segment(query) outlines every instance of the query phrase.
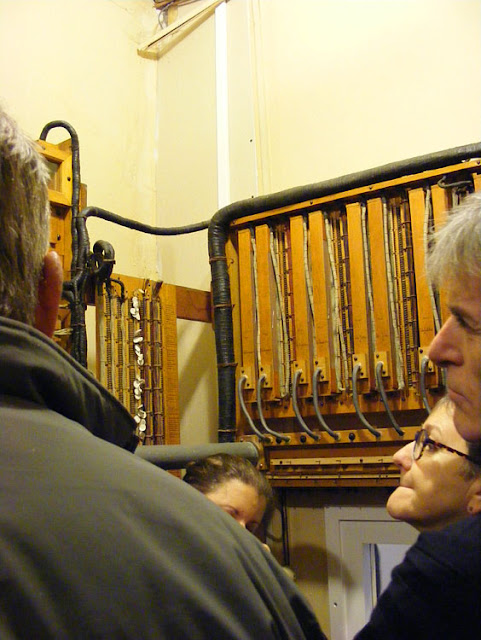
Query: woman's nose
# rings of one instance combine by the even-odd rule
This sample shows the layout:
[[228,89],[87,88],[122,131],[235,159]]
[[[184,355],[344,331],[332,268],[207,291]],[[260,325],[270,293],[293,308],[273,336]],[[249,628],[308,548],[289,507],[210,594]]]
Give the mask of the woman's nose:
[[451,315],[446,321],[434,338],[429,348],[428,355],[430,359],[439,366],[458,365],[462,364],[462,356],[459,347],[460,336],[457,330],[457,320]]
[[412,463],[413,450],[414,446],[414,442],[411,442],[400,449],[394,454],[393,458],[393,462],[400,468],[407,470],[411,467]]

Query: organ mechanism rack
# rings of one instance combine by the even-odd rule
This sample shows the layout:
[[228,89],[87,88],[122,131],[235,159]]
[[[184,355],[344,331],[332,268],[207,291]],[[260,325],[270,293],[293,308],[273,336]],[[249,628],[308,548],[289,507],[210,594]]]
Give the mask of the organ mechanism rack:
[[481,161],[474,160],[377,184],[238,219],[231,223],[226,251],[233,309],[234,345],[237,367],[236,440],[254,442],[261,449],[261,465],[275,486],[385,486],[397,483],[397,472],[391,456],[404,442],[410,441],[443,389],[443,372],[430,362],[427,355],[429,345],[446,316],[444,300],[430,286],[425,276],[424,259],[432,231],[445,220],[446,211],[469,191],[481,189]]
[[[427,359],[428,346],[447,315],[443,298],[431,289],[424,275],[424,259],[432,231],[442,223],[448,209],[468,192],[481,189],[481,160],[472,160],[347,191],[237,219],[230,223],[226,252],[230,282],[236,375],[236,440],[253,442],[259,450],[259,464],[275,486],[389,486],[397,483],[398,471],[392,463],[392,454],[412,437],[443,390],[443,373]],[[179,442],[179,421],[176,318],[211,322],[209,293],[115,274],[108,282],[96,286],[89,302],[96,304],[97,378],[130,410],[136,421],[139,440],[145,444],[175,444]],[[56,145],[38,141],[52,173],[49,195],[52,207],[50,244],[62,257],[66,280],[70,275],[72,173],[69,141]],[[60,312],[56,340],[69,351],[69,311],[66,303]],[[86,190],[82,184],[80,206],[86,206]]]

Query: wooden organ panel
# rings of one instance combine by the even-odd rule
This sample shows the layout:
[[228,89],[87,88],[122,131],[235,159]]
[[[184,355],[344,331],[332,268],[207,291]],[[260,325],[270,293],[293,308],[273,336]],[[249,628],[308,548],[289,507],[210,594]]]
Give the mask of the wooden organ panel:
[[176,290],[174,286],[162,283],[148,281],[126,276],[113,276],[109,283],[96,291],[97,343],[97,378],[130,411],[137,424],[137,435],[141,443],[146,445],[179,444],[180,438],[178,395],[177,341],[176,326]]
[[[266,212],[238,219],[231,223],[228,250],[233,298],[239,304],[233,315],[237,376],[246,375],[247,383],[238,387],[236,438],[255,442],[261,450],[261,466],[275,486],[350,486],[395,485],[399,476],[391,458],[394,451],[410,440],[443,390],[442,373],[427,359],[427,348],[446,316],[444,301],[429,285],[424,273],[424,259],[431,232],[443,223],[448,208],[462,199],[468,190],[481,190],[481,161],[473,160]],[[262,394],[255,393],[261,378]],[[469,185],[460,188],[460,178]]]
[[[86,303],[96,305],[97,354],[97,378],[129,411],[137,422],[137,434],[142,444],[180,444],[176,318],[207,322],[211,322],[210,293],[202,291],[147,281],[127,276],[114,276],[109,285],[95,286],[96,296],[89,289]],[[50,248],[56,251],[61,258],[65,281],[71,280],[72,242],[72,162],[71,139],[58,144],[52,144],[43,140],[36,141],[41,153],[46,160],[50,171],[50,179],[48,191],[51,212],[50,221]],[[70,353],[70,310],[66,301],[62,301],[54,338],[61,347]],[[82,183],[80,187],[80,211],[87,205],[86,188]]]

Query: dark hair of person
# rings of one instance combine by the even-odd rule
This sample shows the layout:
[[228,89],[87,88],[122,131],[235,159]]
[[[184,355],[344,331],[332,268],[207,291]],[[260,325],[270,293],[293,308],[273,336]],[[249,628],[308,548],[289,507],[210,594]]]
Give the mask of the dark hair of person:
[[273,490],[263,473],[248,460],[239,456],[228,454],[217,454],[201,460],[192,462],[187,465],[183,480],[205,495],[211,492],[226,482],[233,480],[238,480],[245,484],[254,488],[260,496],[264,497],[266,501],[266,510],[263,520],[267,521],[272,513],[273,505]]

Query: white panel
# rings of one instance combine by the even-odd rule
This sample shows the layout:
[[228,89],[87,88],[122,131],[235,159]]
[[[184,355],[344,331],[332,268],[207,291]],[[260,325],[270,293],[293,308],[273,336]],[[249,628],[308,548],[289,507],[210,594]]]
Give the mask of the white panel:
[[393,544],[410,545],[414,543],[418,534],[416,530],[405,523],[394,521],[386,512],[384,507],[376,508],[326,507],[326,543],[328,555],[329,587],[329,598],[331,625],[331,640],[350,640],[361,627],[367,622],[368,616],[366,612],[366,597],[364,587],[364,546],[370,544]]

